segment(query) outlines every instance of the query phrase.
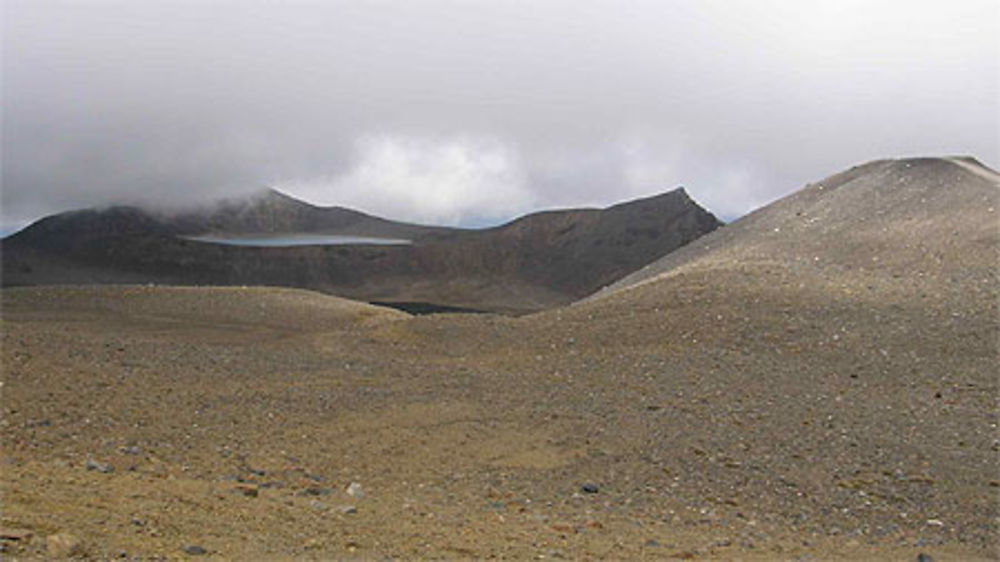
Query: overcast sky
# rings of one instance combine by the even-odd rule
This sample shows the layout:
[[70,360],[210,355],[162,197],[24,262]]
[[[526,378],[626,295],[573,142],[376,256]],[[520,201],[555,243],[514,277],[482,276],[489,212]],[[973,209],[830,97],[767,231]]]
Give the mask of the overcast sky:
[[1000,4],[994,0],[847,0],[469,1],[417,0],[321,2],[91,1],[3,0],[2,222],[5,226],[61,210],[119,202],[170,204],[270,185],[317,204],[344,205],[396,219],[445,224],[482,225],[543,208],[610,204],[683,186],[700,203],[727,220],[839,170],[871,159],[908,155],[972,154],[994,168],[999,162]]

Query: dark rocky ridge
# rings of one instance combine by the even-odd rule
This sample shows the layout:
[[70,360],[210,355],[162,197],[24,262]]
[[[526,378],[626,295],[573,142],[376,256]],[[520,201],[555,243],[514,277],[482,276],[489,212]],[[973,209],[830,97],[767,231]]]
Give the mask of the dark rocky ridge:
[[[390,221],[348,209],[316,207],[271,190],[243,200],[224,201],[212,209],[172,214],[154,213],[131,207],[76,211],[47,217],[3,241],[3,285],[155,283],[181,285],[261,285],[305,288],[367,301],[419,303],[484,310],[524,312],[565,304],[585,296],[718,227],[721,223],[680,190],[607,208],[540,212],[492,229],[470,230],[416,225]],[[286,233],[329,234],[412,239],[412,246],[369,246],[235,247],[187,240],[181,237],[200,234],[281,234]]]

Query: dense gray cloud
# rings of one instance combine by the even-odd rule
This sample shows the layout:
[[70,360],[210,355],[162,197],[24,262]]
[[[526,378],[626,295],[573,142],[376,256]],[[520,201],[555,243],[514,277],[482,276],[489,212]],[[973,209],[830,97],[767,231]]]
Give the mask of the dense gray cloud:
[[2,220],[7,224],[70,208],[120,202],[173,205],[269,185],[320,204],[340,204],[399,219],[454,224],[484,224],[546,207],[608,204],[684,185],[701,204],[730,219],[846,166],[889,155],[969,153],[997,166],[1000,11],[995,0],[911,1],[537,1],[291,2],[83,1],[6,0],[3,18]]

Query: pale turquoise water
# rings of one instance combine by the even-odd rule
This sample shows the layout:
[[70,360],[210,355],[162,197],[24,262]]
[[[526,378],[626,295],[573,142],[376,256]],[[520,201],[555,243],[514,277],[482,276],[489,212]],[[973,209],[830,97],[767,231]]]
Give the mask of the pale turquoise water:
[[264,247],[284,247],[318,245],[407,245],[412,243],[412,240],[384,238],[337,235],[303,234],[298,235],[226,237],[210,236],[188,236],[183,238],[194,241],[237,246]]

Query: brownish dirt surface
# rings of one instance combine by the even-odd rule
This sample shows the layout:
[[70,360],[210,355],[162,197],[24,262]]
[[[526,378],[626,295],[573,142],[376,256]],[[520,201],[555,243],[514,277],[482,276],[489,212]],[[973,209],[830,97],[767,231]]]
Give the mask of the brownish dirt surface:
[[[584,302],[524,317],[457,314],[417,316],[299,290],[252,288],[54,287],[3,290],[3,340],[0,544],[10,559],[44,559],[61,546],[45,539],[63,532],[77,538],[76,555],[94,559],[501,559],[914,560],[923,552],[937,560],[997,560],[1000,477],[997,386],[1000,237],[998,183],[950,160],[883,162],[838,184],[793,207],[783,200],[698,242],[676,264],[651,266],[643,277]],[[744,229],[723,244],[730,229]]]

